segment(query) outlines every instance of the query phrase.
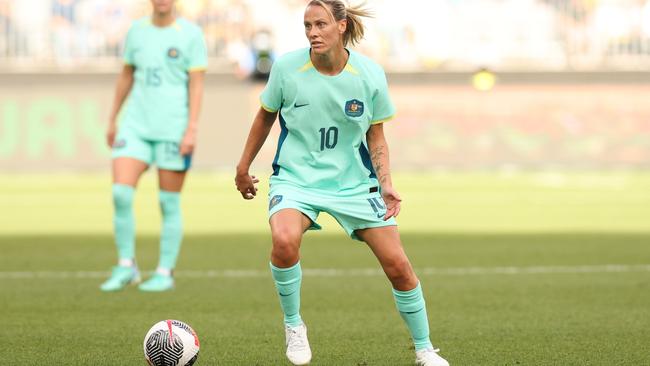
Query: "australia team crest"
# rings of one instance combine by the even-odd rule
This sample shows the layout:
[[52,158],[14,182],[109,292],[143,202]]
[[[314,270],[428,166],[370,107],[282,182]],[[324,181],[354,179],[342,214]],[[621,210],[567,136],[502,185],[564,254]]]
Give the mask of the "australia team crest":
[[180,53],[178,49],[174,47],[170,47],[167,52],[167,56],[172,59],[176,59],[179,57]]
[[347,101],[345,105],[345,114],[351,117],[358,117],[364,114],[364,104],[363,102],[356,99],[352,99],[352,100]]
[[282,195],[276,195],[272,197],[269,203],[269,210],[271,210],[271,209],[282,201],[283,197]]

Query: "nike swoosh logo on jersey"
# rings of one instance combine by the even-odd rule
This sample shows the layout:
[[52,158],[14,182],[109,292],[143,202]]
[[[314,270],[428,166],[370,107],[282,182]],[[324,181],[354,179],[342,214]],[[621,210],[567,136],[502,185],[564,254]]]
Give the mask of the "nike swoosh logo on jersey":
[[301,104],[294,103],[294,108],[298,108],[303,107],[309,105],[309,103]]

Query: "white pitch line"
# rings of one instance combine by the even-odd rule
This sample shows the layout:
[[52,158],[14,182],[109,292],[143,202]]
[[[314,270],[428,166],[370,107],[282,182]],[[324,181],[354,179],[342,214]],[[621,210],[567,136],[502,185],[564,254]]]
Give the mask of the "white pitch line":
[[[559,274],[621,273],[644,272],[650,272],[650,264],[631,265],[613,264],[605,265],[553,266],[505,267],[433,267],[415,268],[416,274],[423,276],[449,276],[506,275]],[[4,272],[0,271],[0,280],[23,279],[98,279],[107,277],[110,272],[102,271],[9,271]],[[270,277],[270,272],[265,270],[181,270],[174,273],[177,278],[265,278]],[[360,268],[346,269],[323,268],[319,269],[303,269],[303,275],[309,277],[364,277],[385,276],[381,268]]]

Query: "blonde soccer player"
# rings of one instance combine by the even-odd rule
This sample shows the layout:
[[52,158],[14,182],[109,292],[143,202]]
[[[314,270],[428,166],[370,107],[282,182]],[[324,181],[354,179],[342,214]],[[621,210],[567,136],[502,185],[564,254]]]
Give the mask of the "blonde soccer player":
[[416,364],[426,366],[449,366],[430,342],[426,307],[420,284],[403,249],[395,220],[400,211],[400,196],[393,186],[389,166],[388,146],[383,131],[383,123],[389,121],[395,114],[382,68],[370,59],[345,47],[360,41],[364,32],[361,17],[369,15],[363,9],[347,6],[341,0],[313,0],[308,3],[304,16],[304,29],[311,47],[285,54],[273,66],[269,80],[261,96],[261,106],[253,123],[236,172],[236,185],[243,198],[252,199],[256,195],[258,179],[249,174],[249,168],[278,116],[281,129],[270,182],[269,217],[273,244],[270,265],[284,315],[287,358],[295,365],[309,364],[312,356],[305,324],[300,315],[301,268],[299,250],[303,234],[310,229],[321,229],[316,222],[320,212],[330,213],[352,238],[365,242],[377,258],[393,287],[392,293],[398,309],[410,332],[415,346]]

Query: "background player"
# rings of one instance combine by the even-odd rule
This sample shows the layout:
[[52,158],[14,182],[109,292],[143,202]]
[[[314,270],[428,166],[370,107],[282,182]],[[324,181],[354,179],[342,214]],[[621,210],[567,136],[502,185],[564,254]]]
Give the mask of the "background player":
[[332,215],[352,238],[366,242],[381,264],[393,287],[393,294],[399,311],[408,326],[415,344],[417,365],[446,366],[447,362],[437,354],[429,339],[429,328],[425,304],[420,284],[402,247],[394,218],[400,211],[400,196],[393,187],[389,167],[388,149],[383,130],[383,123],[394,117],[395,109],[389,97],[384,73],[380,66],[363,56],[344,47],[349,43],[353,44],[362,38],[364,30],[360,17],[369,14],[360,8],[347,8],[341,0],[309,1],[304,16],[305,32],[311,47],[286,54],[274,64],[269,81],[261,97],[262,105],[254,121],[239,164],[235,180],[239,191],[245,199],[252,199],[256,194],[257,179],[249,174],[249,167],[268,135],[279,112],[281,131],[271,179],[269,211],[273,245],[270,265],[284,314],[288,358],[295,365],[308,364],[312,358],[305,325],[300,316],[300,290],[302,276],[298,250],[305,230],[321,228],[315,221],[322,210]]
[[[177,261],[183,235],[180,201],[180,194],[195,145],[200,106],[203,90],[203,77],[207,64],[207,54],[202,32],[199,27],[181,18],[176,18],[174,0],[152,0],[153,15],[134,22],[127,35],[124,56],[125,64],[117,83],[114,104],[107,133],[107,143],[112,146],[113,170],[114,233],[118,254],[118,264],[113,270],[111,277],[100,286],[103,291],[113,291],[121,289],[129,283],[139,282],[140,276],[135,260],[135,225],[132,206],[135,188],[141,175],[152,164],[157,165],[160,191],[159,196],[162,218],[159,265],[152,277],[138,286],[142,291],[165,291],[173,288],[174,282],[172,273]],[[117,116],[128,95],[129,98],[118,128],[116,124]]]

